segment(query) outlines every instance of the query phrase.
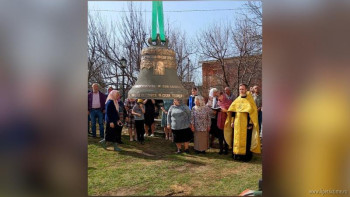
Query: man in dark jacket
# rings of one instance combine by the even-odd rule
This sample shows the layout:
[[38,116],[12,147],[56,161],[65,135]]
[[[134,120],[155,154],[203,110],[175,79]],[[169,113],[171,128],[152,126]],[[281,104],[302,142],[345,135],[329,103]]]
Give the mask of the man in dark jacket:
[[100,133],[100,137],[104,139],[104,129],[103,118],[105,111],[105,107],[106,97],[103,93],[99,91],[99,86],[96,82],[92,86],[93,91],[88,94],[88,111],[91,119],[91,123],[92,133],[93,137],[96,137],[96,118],[98,118],[98,121]]

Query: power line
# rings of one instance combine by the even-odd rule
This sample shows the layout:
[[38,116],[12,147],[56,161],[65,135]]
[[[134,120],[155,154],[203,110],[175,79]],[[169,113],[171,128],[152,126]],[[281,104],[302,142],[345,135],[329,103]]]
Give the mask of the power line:
[[[230,9],[215,9],[199,10],[175,10],[163,11],[166,12],[204,12],[221,11],[229,11],[238,10],[247,9],[245,8],[234,8]],[[128,12],[132,12],[130,11],[114,10],[88,10],[90,11],[94,11],[111,12],[119,12],[123,13]],[[135,11],[138,12],[153,12],[151,11]]]

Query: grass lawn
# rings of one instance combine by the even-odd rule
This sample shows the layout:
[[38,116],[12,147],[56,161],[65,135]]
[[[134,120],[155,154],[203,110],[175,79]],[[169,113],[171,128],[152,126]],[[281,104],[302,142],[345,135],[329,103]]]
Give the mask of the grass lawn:
[[165,140],[161,134],[158,134],[154,137],[147,137],[144,146],[134,141],[130,143],[128,135],[123,134],[122,138],[124,143],[119,147],[123,150],[120,152],[113,151],[113,145],[110,145],[106,151],[98,143],[99,139],[94,139],[89,136],[88,147],[88,195],[120,195],[124,196],[129,195],[142,195],[181,196],[185,195],[228,196],[237,195],[246,189],[258,190],[258,181],[262,176],[262,163],[260,155],[255,155],[250,163],[237,162],[233,161],[230,155],[218,155],[218,149],[211,149],[205,154],[195,154],[193,150],[193,143],[190,144],[190,154],[183,153],[179,155],[175,154],[175,144]]

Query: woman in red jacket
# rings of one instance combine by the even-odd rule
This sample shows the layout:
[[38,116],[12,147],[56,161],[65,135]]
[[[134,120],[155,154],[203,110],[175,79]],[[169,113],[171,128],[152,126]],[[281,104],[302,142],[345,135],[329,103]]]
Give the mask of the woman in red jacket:
[[[227,111],[230,106],[232,102],[232,100],[229,100],[224,93],[225,92],[220,92],[219,95],[218,100],[219,100],[218,104],[220,108],[220,110],[218,113],[218,119],[217,124],[219,136],[219,142],[220,150],[219,154],[228,154],[228,145],[224,139],[224,135],[223,131],[225,124],[225,123],[227,116]],[[224,148],[224,152],[223,150]]]

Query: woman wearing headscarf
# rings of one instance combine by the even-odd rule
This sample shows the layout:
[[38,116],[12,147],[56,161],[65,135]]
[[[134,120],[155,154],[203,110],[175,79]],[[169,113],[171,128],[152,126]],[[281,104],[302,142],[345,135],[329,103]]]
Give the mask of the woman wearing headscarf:
[[182,101],[179,99],[174,99],[174,105],[171,106],[168,112],[167,119],[167,125],[168,129],[171,129],[173,134],[174,139],[173,140],[176,144],[177,148],[177,152],[175,153],[181,153],[181,147],[183,143],[184,145],[185,151],[183,152],[189,153],[189,143],[192,138],[193,138],[193,134],[190,128],[190,124],[191,112],[189,108],[185,105],[183,105]]
[[211,107],[215,107],[217,104],[218,89],[216,88],[211,88],[209,92],[209,96],[208,101],[206,105],[211,108]]
[[[211,120],[211,126],[209,134],[210,134],[210,148],[211,146],[212,148],[215,137],[218,138],[219,136],[217,125],[217,111],[213,110],[211,110],[210,115],[209,113]],[[218,93],[218,89],[214,88],[212,88],[209,93],[209,97],[208,101],[206,105],[210,108],[214,109],[218,108],[218,99],[217,101]]]
[[106,150],[106,142],[110,142],[114,143],[114,150],[116,151],[120,151],[121,149],[117,146],[118,136],[118,127],[122,127],[122,124],[120,120],[119,113],[119,107],[118,100],[120,97],[120,92],[116,90],[112,90],[108,95],[107,99],[106,100],[105,110],[106,132],[105,138],[103,140],[99,141]]
[[194,148],[197,154],[198,153],[205,153],[209,146],[209,133],[210,129],[211,121],[209,114],[211,110],[208,106],[206,106],[204,102],[204,98],[201,96],[196,96],[194,100],[195,101],[195,105],[192,109],[191,114],[191,129],[194,133]]
[[[227,111],[230,106],[232,102],[232,100],[228,99],[225,94],[224,92],[220,92],[219,94],[218,101],[219,99],[218,104],[220,108],[220,110],[218,113],[218,119],[217,123],[219,138],[219,142],[220,150],[219,154],[223,154],[224,153],[225,155],[228,154],[228,145],[225,140],[224,138],[224,134],[223,130],[225,126],[225,122],[227,117]],[[224,152],[223,150],[224,148]]]

